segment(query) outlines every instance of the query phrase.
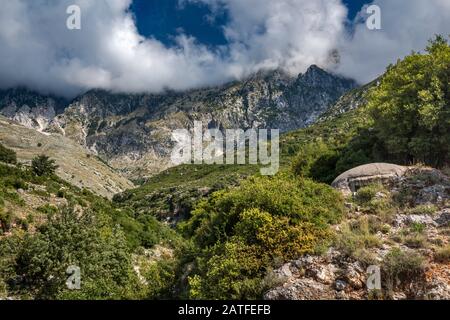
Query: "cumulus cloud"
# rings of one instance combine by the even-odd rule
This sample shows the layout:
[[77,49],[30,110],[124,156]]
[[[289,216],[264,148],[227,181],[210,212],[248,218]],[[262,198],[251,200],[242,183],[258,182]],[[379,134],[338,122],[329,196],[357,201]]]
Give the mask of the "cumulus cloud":
[[284,0],[280,1],[266,0],[190,0],[194,2],[202,2],[210,5],[213,11],[226,10],[230,18],[229,22],[224,28],[224,34],[229,43],[228,48],[231,65],[237,72],[245,74],[264,69],[282,68],[292,74],[297,74],[303,71],[312,64],[326,65],[330,63],[330,59],[339,39],[344,32],[344,26],[347,15],[347,10],[340,0],[320,0],[316,1],[304,0]]
[[[168,48],[158,40],[139,36],[133,14],[128,10],[132,0],[66,0],[51,2],[44,0],[1,0],[0,20],[0,87],[24,85],[40,90],[70,96],[91,88],[102,88],[120,91],[160,91],[166,88],[178,90],[214,84],[242,77],[261,69],[282,67],[294,73],[302,71],[312,63],[324,64],[337,36],[341,32],[346,10],[339,0],[324,1],[292,0],[271,1],[267,0],[225,1],[207,1],[209,5],[228,9],[231,19],[229,24],[223,28],[230,45],[211,49],[197,42],[194,38],[181,34],[176,37],[176,45]],[[82,29],[75,31],[66,29],[66,8],[72,4],[80,5],[82,14]]]
[[[146,39],[138,33],[133,16],[128,10],[132,0],[110,0],[106,1],[90,0],[67,0],[51,2],[44,0],[2,0],[1,4],[0,17],[0,86],[4,87],[20,85],[26,85],[35,89],[71,96],[89,88],[101,88],[124,91],[159,91],[167,87],[174,89],[183,89],[205,84],[209,81],[218,81],[218,74],[207,72],[211,65],[216,63],[214,55],[192,39],[182,35],[177,37],[177,46],[169,49],[155,39]],[[66,8],[74,3],[80,6],[82,14],[82,30],[67,30],[66,25]]]
[[[226,9],[229,20],[223,29],[228,44],[214,48],[198,43],[194,38],[181,33],[175,39],[175,45],[168,47],[156,39],[143,37],[138,32],[133,14],[129,10],[132,0],[0,0],[0,88],[24,85],[42,92],[63,95],[70,97],[92,88],[101,88],[116,91],[138,92],[142,91],[157,92],[166,89],[180,90],[217,84],[244,77],[262,69],[282,68],[292,74],[303,73],[310,64],[317,64],[364,82],[371,80],[383,71],[387,64],[415,49],[422,49],[430,36],[450,30],[450,2],[446,0],[399,0],[395,1],[381,0],[374,1],[382,8],[383,31],[370,31],[358,19],[354,25],[354,33],[348,32],[347,10],[340,0],[179,0],[183,2],[200,2],[211,7],[213,14]],[[73,4],[79,5],[82,11],[82,30],[68,30],[66,26],[66,8]],[[338,49],[342,62],[337,66],[331,56]]]
[[354,34],[345,36],[341,43],[339,50],[341,57],[341,63],[337,69],[339,73],[357,80],[362,83],[369,82],[384,72],[388,64],[393,63],[414,51],[421,51],[427,46],[427,41],[436,34],[449,35],[450,31],[450,0],[395,0],[377,0],[372,2],[381,8],[382,30],[369,30],[364,23],[365,19],[366,7],[362,10],[356,19],[354,26]]

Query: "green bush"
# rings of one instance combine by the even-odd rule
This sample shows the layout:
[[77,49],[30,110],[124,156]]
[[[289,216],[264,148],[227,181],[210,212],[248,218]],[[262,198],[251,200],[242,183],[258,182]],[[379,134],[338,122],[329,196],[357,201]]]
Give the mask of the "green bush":
[[431,42],[424,54],[414,53],[399,62],[394,66],[390,66],[379,84],[369,95],[369,106],[374,122],[374,133],[382,143],[389,160],[406,164],[420,162],[436,167],[443,166],[450,163],[450,113],[448,109],[450,102],[450,85],[448,80],[450,76],[450,47],[445,38],[438,36]]
[[409,283],[415,279],[423,275],[423,273],[425,266],[425,260],[423,256],[413,251],[404,251],[398,248],[394,248],[384,257],[382,268],[388,290],[392,291],[397,283]]
[[0,145],[0,162],[3,162],[11,164],[16,164],[17,162],[17,158],[16,153],[12,150],[5,147],[1,144]]
[[257,247],[247,245],[241,242],[232,241],[228,242],[223,245],[218,245],[209,251],[206,259],[197,259],[198,267],[201,272],[189,277],[189,297],[193,299],[255,299],[260,298],[265,288],[264,281],[265,266],[269,262],[263,260],[258,253]]
[[202,201],[193,212],[192,217],[187,224],[182,224],[184,231],[189,235],[194,235],[194,239],[202,246],[213,245],[218,241],[226,240],[233,232],[235,224],[239,221],[240,215],[246,210],[256,208],[268,213],[276,217],[288,217],[292,223],[308,222],[325,228],[341,219],[343,212],[343,200],[341,194],[326,185],[316,183],[308,179],[296,178],[286,174],[281,174],[274,177],[253,177],[243,182],[240,187],[215,193],[206,200]]
[[2,232],[6,232],[10,230],[12,222],[13,222],[13,215],[10,211],[6,211],[2,208],[0,206],[0,230],[1,228]]
[[58,208],[54,206],[49,204],[44,204],[46,205],[41,206],[36,209],[37,211],[48,215],[49,216],[50,216],[57,213],[58,212]]
[[34,173],[38,176],[42,177],[54,175],[55,172],[58,167],[55,163],[55,160],[49,158],[49,157],[45,155],[41,155],[36,157],[32,160],[32,169]]
[[371,185],[365,186],[361,188],[356,192],[355,199],[356,200],[358,204],[363,205],[367,204],[374,199],[377,193],[385,189],[384,188],[381,184],[373,184]]
[[28,185],[22,178],[15,176],[10,176],[12,177],[7,177],[3,179],[3,185],[6,186],[12,187],[17,190],[20,189],[26,190],[28,189]]
[[181,224],[180,228],[187,236],[192,238],[198,249],[194,255],[196,268],[189,281],[190,288],[189,297],[194,298],[221,299],[261,299],[263,291],[268,284],[267,277],[270,270],[278,262],[297,258],[307,253],[314,253],[317,246],[330,236],[329,224],[339,222],[343,212],[343,202],[339,193],[327,186],[300,178],[295,178],[287,174],[281,174],[274,177],[254,177],[244,181],[238,188],[215,193],[206,200],[201,202],[193,212],[193,216],[188,222]]
[[151,299],[169,299],[173,298],[173,291],[172,291],[176,281],[176,272],[178,265],[176,259],[164,259],[160,261],[152,262],[149,267],[146,268],[144,276],[146,280],[148,290],[146,298]]
[[141,215],[136,218],[131,210],[121,209],[123,210],[116,210],[112,215],[113,221],[121,226],[127,238],[127,242],[131,248],[135,249],[139,247],[150,248],[157,244],[161,244],[171,246],[181,246],[183,241],[181,236],[179,235],[167,225],[159,221],[154,217],[150,215]]
[[15,261],[17,254],[17,252],[21,246],[22,239],[16,234],[11,235],[13,236],[3,237],[0,238],[0,298],[4,298],[12,296],[9,289],[11,281],[17,281],[17,276],[15,272]]
[[254,208],[249,210],[245,210],[240,216],[239,222],[235,226],[234,234],[248,245],[256,245],[261,251],[261,255],[268,255],[270,259],[279,259],[286,260],[293,259],[307,253],[312,253],[318,240],[327,236],[326,231],[322,230],[312,223],[303,222],[295,224],[291,224],[288,217],[274,217],[269,213],[260,211],[260,209]]
[[[50,215],[47,223],[39,227],[36,234],[27,234],[17,256],[16,263],[16,273],[22,275],[23,283],[31,292],[35,292],[36,298],[52,299],[70,297],[75,294],[77,298],[94,299],[100,299],[123,298],[126,293],[126,288],[135,282],[132,266],[131,254],[126,244],[124,235],[121,230],[110,226],[107,218],[100,215],[94,216],[88,212],[81,215],[70,208],[65,208],[56,215]],[[72,292],[64,285],[67,279],[66,270],[71,264],[80,267],[82,275],[82,287],[80,291]]]

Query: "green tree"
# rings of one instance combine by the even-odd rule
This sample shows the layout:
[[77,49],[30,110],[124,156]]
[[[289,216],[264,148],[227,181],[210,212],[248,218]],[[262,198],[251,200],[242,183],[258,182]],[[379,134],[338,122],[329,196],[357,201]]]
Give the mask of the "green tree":
[[[123,233],[119,228],[112,226],[108,217],[88,212],[82,213],[66,207],[56,214],[51,214],[47,223],[39,227],[36,233],[27,235],[16,259],[16,274],[20,274],[22,278],[21,285],[25,287],[26,292],[33,292],[36,298],[51,299],[65,298],[74,299],[105,299],[126,298],[133,294],[132,290],[139,291],[139,283],[132,269],[132,260],[130,251]],[[69,290],[66,285],[67,276],[66,271],[69,266],[78,266],[81,271],[81,290]]]
[[39,155],[32,160],[32,169],[34,173],[38,176],[49,176],[53,175],[58,167],[55,163],[55,160],[49,158],[48,156],[44,155]]
[[441,36],[437,36],[430,43],[424,54],[414,53],[399,62],[394,66],[390,66],[378,85],[369,95],[369,107],[374,120],[375,135],[383,142],[389,159],[402,163],[422,162],[434,166],[440,166],[450,163],[450,47],[446,39]]
[[0,162],[3,162],[12,164],[16,164],[17,162],[17,158],[16,153],[12,150],[5,147],[1,144],[0,145]]
[[293,159],[292,168],[294,173],[302,177],[311,177],[321,182],[330,183],[335,178],[335,169],[336,163],[339,158],[339,153],[329,145],[320,138],[313,142],[302,145],[299,150],[297,156]]
[[0,232],[6,232],[10,230],[11,224],[13,220],[13,216],[11,212],[9,211],[5,211],[3,207],[0,204]]

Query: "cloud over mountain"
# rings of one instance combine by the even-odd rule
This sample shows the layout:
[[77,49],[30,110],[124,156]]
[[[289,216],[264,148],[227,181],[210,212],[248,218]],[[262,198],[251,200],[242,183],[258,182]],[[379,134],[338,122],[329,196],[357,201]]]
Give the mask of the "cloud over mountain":
[[[304,72],[309,65],[314,64],[335,69],[339,72],[363,82],[370,80],[382,72],[387,64],[414,49],[421,49],[426,44],[426,40],[435,33],[444,33],[450,29],[450,3],[445,0],[400,0],[396,1],[376,0],[382,9],[383,31],[369,31],[360,20],[355,22],[353,35],[347,31],[347,10],[340,0],[244,0],[182,0],[192,2],[200,2],[210,6],[214,14],[221,10],[227,10],[229,20],[222,29],[229,44],[212,48],[198,42],[193,38],[181,33],[176,37],[174,46],[168,47],[156,39],[143,37],[138,32],[133,14],[129,9],[132,0],[64,0],[53,2],[42,0],[0,0],[0,84],[2,88],[24,85],[40,91],[70,96],[91,88],[101,88],[119,91],[160,91],[166,88],[180,90],[220,83],[242,77],[262,69],[282,68],[293,74]],[[82,14],[82,30],[68,30],[66,26],[66,8],[73,4],[80,5]],[[341,65],[335,66],[336,48],[340,52]]]
[[341,74],[354,78],[363,83],[370,81],[381,74],[388,65],[409,54],[413,51],[421,51],[427,45],[427,41],[436,34],[450,35],[450,0],[430,0],[426,1],[420,0],[376,0],[372,3],[381,7],[382,19],[382,30],[370,31],[362,21],[364,17],[365,7],[354,23],[354,32],[351,36],[347,34],[341,42],[339,51],[341,56],[341,63],[337,70]]

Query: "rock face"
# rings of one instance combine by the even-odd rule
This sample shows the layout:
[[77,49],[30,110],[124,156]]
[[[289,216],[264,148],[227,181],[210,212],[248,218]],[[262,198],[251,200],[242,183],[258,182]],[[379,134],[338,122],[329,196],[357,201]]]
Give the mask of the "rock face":
[[407,167],[384,163],[374,163],[357,167],[347,171],[342,174],[335,179],[332,184],[333,187],[338,189],[347,194],[349,193],[356,192],[361,187],[378,182],[384,182],[403,176],[408,169]]
[[356,87],[355,82],[331,74],[315,66],[311,66],[305,74],[301,74],[296,78],[279,71],[261,72],[244,81],[231,83],[219,87],[179,92],[168,92],[161,94],[114,94],[99,90],[93,90],[78,97],[65,107],[64,112],[59,112],[57,100],[48,99],[48,104],[44,103],[46,98],[41,96],[34,97],[39,103],[31,103],[22,99],[15,99],[15,91],[2,94],[9,98],[0,100],[0,113],[28,127],[48,132],[61,134],[79,143],[106,161],[113,167],[134,178],[154,174],[172,165],[168,160],[172,149],[171,132],[175,129],[192,129],[194,121],[202,121],[206,128],[232,129],[237,128],[245,129],[256,128],[279,129],[284,132],[304,127],[317,120],[319,116],[329,108],[346,92]]
[[[344,256],[334,249],[330,249],[324,256],[306,256],[286,264],[274,272],[279,279],[284,280],[284,285],[268,291],[263,297],[268,300],[320,300],[353,299],[363,299],[365,294],[364,290],[366,279],[365,269],[358,262],[350,261]],[[289,270],[288,274],[281,270]]]
[[67,102],[63,99],[50,96],[46,96],[31,92],[22,88],[3,91],[0,91],[0,114],[29,128],[35,129],[41,132],[45,131],[57,114],[62,112]]
[[[332,227],[337,240],[323,255],[307,255],[285,264],[273,272],[279,285],[265,293],[264,298],[272,300],[369,299],[377,298],[398,300],[413,299],[427,299],[446,300],[450,299],[450,241],[449,237],[450,217],[450,178],[438,170],[430,168],[418,167],[405,168],[390,165],[382,166],[378,165],[354,169],[336,180],[348,183],[349,179],[365,178],[380,175],[389,175],[387,180],[370,180],[374,182],[384,182],[379,191],[370,199],[363,203],[351,194],[343,190],[347,203],[347,215],[341,224]],[[368,266],[376,266],[380,271],[381,290],[373,292],[366,283],[370,277]]]
[[[367,286],[367,282],[370,274],[365,266],[359,262],[349,258],[334,249],[330,249],[324,256],[306,256],[295,261],[289,262],[274,272],[283,284],[266,292],[264,296],[265,300],[365,300],[371,298],[371,293]],[[423,277],[418,277],[418,282],[408,283],[408,289],[398,290],[392,293],[390,299],[396,300],[419,299],[450,300],[450,267],[432,263],[424,271]],[[281,270],[289,270],[288,275]]]
[[375,80],[361,87],[351,90],[345,94],[341,96],[339,100],[320,117],[319,121],[332,120],[340,115],[357,109],[367,103],[367,92],[378,84],[378,80]]

